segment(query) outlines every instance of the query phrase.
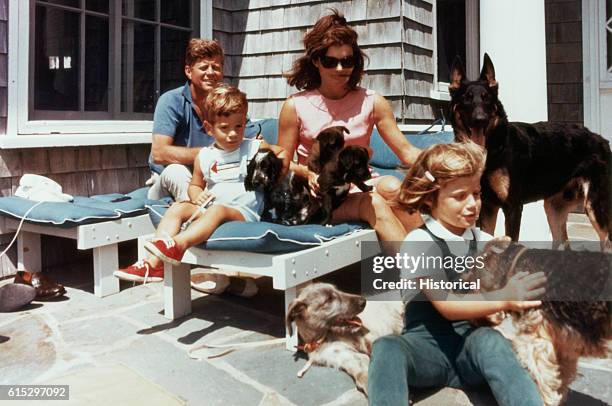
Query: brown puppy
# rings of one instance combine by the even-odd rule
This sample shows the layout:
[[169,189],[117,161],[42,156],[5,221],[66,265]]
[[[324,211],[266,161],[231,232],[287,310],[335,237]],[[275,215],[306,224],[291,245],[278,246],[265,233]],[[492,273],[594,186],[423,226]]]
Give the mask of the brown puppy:
[[344,146],[344,133],[349,133],[349,130],[343,126],[334,126],[323,130],[317,135],[317,139],[313,144],[307,162],[308,169],[315,173],[320,174],[325,164],[336,159],[337,155]]

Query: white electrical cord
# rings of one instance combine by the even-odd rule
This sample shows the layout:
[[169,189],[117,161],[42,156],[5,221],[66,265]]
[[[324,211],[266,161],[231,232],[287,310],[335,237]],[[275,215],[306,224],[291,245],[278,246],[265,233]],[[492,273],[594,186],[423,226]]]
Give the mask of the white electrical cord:
[[40,205],[46,201],[40,201],[35,204],[29,209],[26,212],[23,216],[15,233],[15,235],[5,250],[1,253],[0,254],[0,258],[5,255],[8,250],[9,250],[16,240],[22,227],[23,223],[26,219],[28,214],[36,207]]

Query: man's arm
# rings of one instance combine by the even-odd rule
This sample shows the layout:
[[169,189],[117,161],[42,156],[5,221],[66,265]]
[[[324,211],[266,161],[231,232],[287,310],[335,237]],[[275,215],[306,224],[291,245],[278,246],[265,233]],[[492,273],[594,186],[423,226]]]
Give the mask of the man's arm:
[[170,136],[159,134],[153,134],[152,149],[152,156],[154,163],[164,165],[175,163],[187,165],[192,165],[197,155],[201,148],[197,147],[193,148],[172,145],[174,139]]

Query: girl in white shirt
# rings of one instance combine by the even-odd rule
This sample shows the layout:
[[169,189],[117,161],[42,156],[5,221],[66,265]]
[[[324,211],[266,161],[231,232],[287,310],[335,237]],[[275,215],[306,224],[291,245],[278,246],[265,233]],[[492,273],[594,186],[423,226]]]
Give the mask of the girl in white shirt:
[[[404,333],[400,336],[388,336],[375,341],[372,351],[368,388],[370,404],[378,406],[387,405],[408,405],[409,387],[433,387],[440,386],[463,387],[489,385],[499,405],[541,405],[542,401],[535,384],[527,372],[519,363],[509,341],[493,329],[473,326],[466,320],[483,317],[504,310],[518,311],[541,305],[536,299],[544,293],[545,276],[541,273],[530,275],[518,273],[504,288],[492,294],[497,300],[484,301],[479,293],[462,294],[452,291],[428,288],[418,289],[408,292]],[[489,240],[491,236],[474,227],[481,208],[480,180],[487,154],[476,144],[470,142],[462,144],[443,144],[430,147],[421,154],[406,176],[400,194],[400,203],[409,213],[420,212],[429,216],[422,227],[407,234],[402,247],[402,254],[449,257],[453,259],[475,255],[477,242]],[[415,278],[418,287],[424,279],[456,281],[463,269],[455,268],[433,269],[421,267],[404,277]]]

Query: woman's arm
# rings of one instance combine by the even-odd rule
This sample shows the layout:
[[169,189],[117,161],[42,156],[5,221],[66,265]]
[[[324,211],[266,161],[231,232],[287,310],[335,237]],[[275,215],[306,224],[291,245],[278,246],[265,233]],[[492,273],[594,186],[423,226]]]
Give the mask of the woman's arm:
[[421,150],[413,146],[406,139],[398,127],[392,110],[390,105],[383,96],[376,94],[374,104],[374,116],[375,124],[382,138],[385,142],[392,150],[403,164],[411,165],[415,162]]
[[279,117],[278,145],[285,150],[287,156],[284,156],[283,175],[289,170],[293,171],[299,176],[308,179],[311,193],[315,194],[318,187],[318,175],[309,170],[307,166],[292,162],[292,159],[299,142],[299,131],[297,115],[295,108],[294,102],[292,98],[288,98],[284,103]]
[[[285,175],[289,169],[294,170],[296,169],[290,164],[299,142],[299,132],[297,116],[293,99],[289,97],[283,104],[279,117],[278,144],[286,153],[283,162],[283,175]],[[304,173],[298,173],[298,175],[304,176]]]
[[288,155],[287,151],[283,148],[277,145],[268,144],[266,141],[262,140],[260,146],[260,148],[266,148],[271,150],[277,157],[285,162],[287,159]]

